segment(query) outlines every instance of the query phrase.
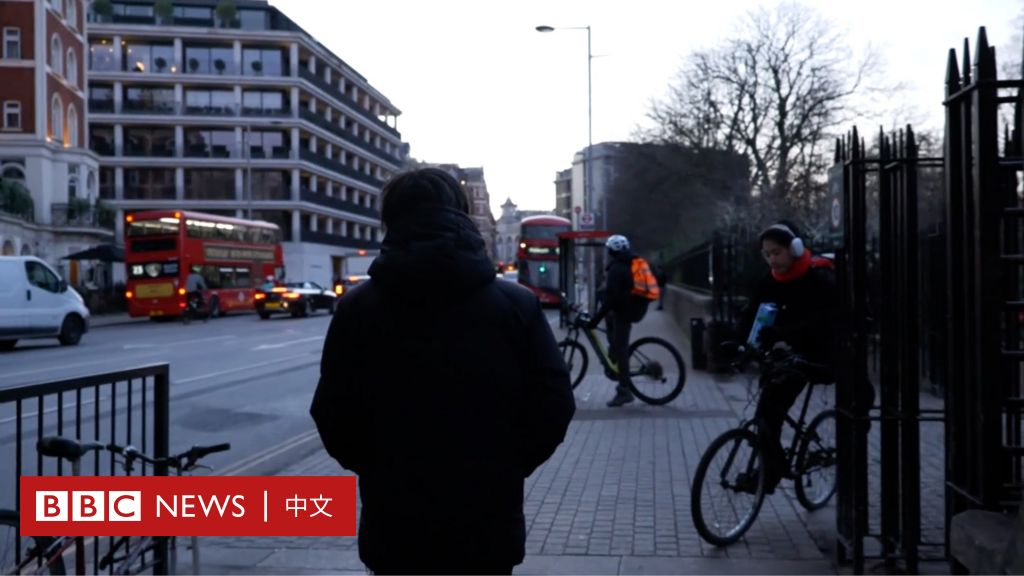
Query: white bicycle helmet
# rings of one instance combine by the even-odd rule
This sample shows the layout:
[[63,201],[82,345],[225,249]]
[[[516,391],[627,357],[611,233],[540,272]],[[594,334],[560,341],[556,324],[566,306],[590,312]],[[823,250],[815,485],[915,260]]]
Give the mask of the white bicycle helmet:
[[606,247],[613,252],[621,252],[628,251],[630,248],[629,240],[623,235],[611,235],[606,242]]

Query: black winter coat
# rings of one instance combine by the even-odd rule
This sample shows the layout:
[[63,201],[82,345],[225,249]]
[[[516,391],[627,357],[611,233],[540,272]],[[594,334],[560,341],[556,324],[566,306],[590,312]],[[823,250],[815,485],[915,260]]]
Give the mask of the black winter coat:
[[524,558],[525,526],[523,511],[523,481],[554,452],[563,439],[575,409],[568,373],[536,296],[517,284],[495,280],[494,270],[475,225],[463,213],[447,210],[389,229],[381,254],[369,269],[370,279],[341,297],[324,343],[320,381],[310,410],[329,455],[358,475],[362,510],[359,529],[359,556],[368,567],[403,565],[415,571],[441,570],[476,561],[514,565]]
[[757,285],[744,315],[741,338],[745,341],[756,316],[760,304],[771,302],[779,306],[774,326],[775,333],[798,353],[813,361],[834,367],[837,353],[837,316],[839,304],[834,271],[826,266],[813,266],[801,277],[788,282],[780,282],[767,273]]

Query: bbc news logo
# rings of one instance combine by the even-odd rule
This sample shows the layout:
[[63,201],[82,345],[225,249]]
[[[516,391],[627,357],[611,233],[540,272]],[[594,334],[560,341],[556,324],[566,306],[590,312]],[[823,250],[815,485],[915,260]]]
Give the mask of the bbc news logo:
[[35,521],[40,522],[66,522],[70,520],[76,522],[138,522],[142,520],[141,511],[142,491],[136,491],[36,491],[35,496]]
[[83,534],[99,536],[354,536],[356,532],[356,477],[309,477],[22,477],[20,490],[21,530],[24,535]]

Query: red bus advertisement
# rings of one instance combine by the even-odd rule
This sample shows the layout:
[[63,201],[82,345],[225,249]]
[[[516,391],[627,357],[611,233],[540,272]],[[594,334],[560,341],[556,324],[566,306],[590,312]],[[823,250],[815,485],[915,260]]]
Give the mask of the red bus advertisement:
[[555,216],[532,216],[523,219],[520,224],[519,246],[517,252],[518,282],[535,293],[543,304],[557,306],[561,301],[559,290],[559,269],[558,234],[570,231],[573,227],[568,219]]
[[283,278],[283,261],[279,227],[268,222],[244,220],[195,212],[170,210],[141,212],[125,215],[125,260],[127,275],[126,295],[129,303],[129,314],[133,317],[178,316],[186,305],[186,280],[193,268],[202,275],[208,288],[203,298],[214,315],[236,310],[253,310],[253,291],[268,276]]

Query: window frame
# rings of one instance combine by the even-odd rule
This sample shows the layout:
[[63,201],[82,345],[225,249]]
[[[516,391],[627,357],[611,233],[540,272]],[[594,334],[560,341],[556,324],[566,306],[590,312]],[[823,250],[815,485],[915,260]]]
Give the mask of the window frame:
[[72,46],[67,49],[65,66],[66,66],[65,80],[73,86],[77,88],[78,86],[78,63],[77,54]]
[[51,99],[50,108],[50,135],[53,141],[63,143],[64,135],[64,120],[63,103],[58,94],[54,94]]
[[[3,129],[10,131],[19,131],[23,130],[22,119],[22,103],[18,100],[7,100],[3,102]],[[8,122],[9,114],[17,114],[17,124],[15,127]]]
[[[3,28],[3,52],[2,57],[5,59],[14,59],[18,60],[22,59],[21,41],[22,37],[20,27],[10,26]],[[16,43],[17,56],[12,56],[8,48],[8,42],[12,42]]]
[[59,76],[64,76],[63,63],[65,55],[63,48],[63,43],[58,34],[54,33],[51,38],[50,47],[51,52],[49,60],[49,64],[52,72]]
[[[27,260],[24,265],[26,277],[30,285],[55,294],[60,293],[60,278],[48,267],[39,262],[32,260]],[[46,279],[51,282],[55,282],[54,286],[46,286],[36,283],[33,278],[31,271],[31,267],[37,267],[43,271],[43,275],[47,277]]]
[[78,123],[78,115],[76,106],[72,102],[68,107],[66,115],[67,129],[67,142],[69,147],[76,148],[80,146],[80,133]]

